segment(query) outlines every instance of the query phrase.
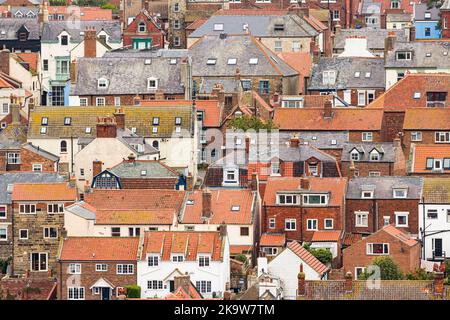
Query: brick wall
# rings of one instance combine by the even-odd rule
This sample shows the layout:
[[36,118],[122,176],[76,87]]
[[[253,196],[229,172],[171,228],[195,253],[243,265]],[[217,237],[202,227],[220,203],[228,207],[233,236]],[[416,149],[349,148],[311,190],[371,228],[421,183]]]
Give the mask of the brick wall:
[[[409,227],[400,229],[413,234],[418,234],[418,211],[419,199],[346,199],[346,232],[359,233],[372,233],[382,228],[384,224],[383,216],[390,216],[390,224],[395,224],[395,212],[409,212],[408,223]],[[365,211],[369,212],[368,221],[368,227],[355,227],[355,211]]]
[[[365,162],[355,161],[354,164],[355,170],[359,172],[359,176],[369,176],[369,172],[372,171],[380,172],[381,176],[389,176],[393,175],[394,163],[380,162]],[[341,173],[343,177],[347,177],[352,178],[353,176],[350,170],[350,161],[342,161],[341,166]]]
[[[362,130],[360,131],[349,131],[349,142],[362,142],[362,133],[365,132],[372,132],[373,143],[374,142],[382,142],[383,140],[382,136],[381,131],[374,131],[366,130],[368,131]],[[388,140],[391,141],[393,140]]]
[[[141,12],[125,30],[123,36],[123,42],[124,46],[132,45],[132,39],[139,38],[152,38],[152,46],[158,46],[163,49],[164,45],[164,39],[163,32],[156,27],[153,21],[149,19]],[[146,32],[138,32],[138,27],[140,22],[146,22]]]
[[[137,272],[136,261],[124,261],[110,262],[100,261],[84,262],[74,261],[71,263],[77,263],[81,264],[81,275],[72,275],[68,273],[68,270],[70,262],[64,262],[66,261],[58,263],[58,300],[67,300],[68,296],[68,288],[70,285],[70,278],[79,277],[79,283],[75,286],[80,286],[85,288],[85,300],[101,300],[101,293],[96,295],[90,288],[96,281],[102,278],[109,282],[116,287],[123,287],[127,285],[136,284],[137,282]],[[134,264],[134,274],[130,275],[121,275],[116,273],[117,268],[117,264]],[[108,266],[106,272],[99,272],[95,271],[95,267],[96,263],[106,263]],[[112,300],[116,300],[116,290],[113,290],[111,297]]]
[[[409,156],[411,149],[411,143],[418,144],[436,144],[435,141],[435,133],[438,132],[443,131],[447,131],[445,130],[404,130],[404,135],[402,141],[402,143],[406,157],[409,158]],[[411,141],[411,133],[417,131],[422,133],[422,140],[420,141]]]
[[396,137],[398,133],[403,131],[404,112],[384,112],[383,117],[381,134],[382,138],[382,141],[389,142],[393,141],[395,137]]
[[371,264],[372,260],[381,255],[366,255],[366,243],[389,243],[389,255],[404,273],[415,271],[419,267],[420,247],[418,243],[412,247],[408,246],[402,242],[382,230],[373,237],[369,237],[362,240],[343,250],[343,263],[345,272],[351,272],[355,277],[355,267],[366,267]]
[[[84,96],[80,96],[80,98],[87,98],[87,104],[91,106],[96,106],[96,97],[101,97],[105,98],[105,105],[115,105],[115,97],[120,97],[121,105],[125,106],[130,105],[130,106],[135,105],[135,100],[136,94],[130,94],[128,95],[113,95],[115,96],[110,95]],[[184,99],[184,93],[180,94],[164,94],[164,99]],[[146,100],[155,100],[155,94],[139,94],[141,101]]]
[[32,165],[35,164],[41,164],[42,166],[42,171],[45,172],[55,172],[55,161],[53,161],[38,154],[28,150],[22,147],[20,152],[21,154],[21,161],[20,170],[23,171],[32,171]]

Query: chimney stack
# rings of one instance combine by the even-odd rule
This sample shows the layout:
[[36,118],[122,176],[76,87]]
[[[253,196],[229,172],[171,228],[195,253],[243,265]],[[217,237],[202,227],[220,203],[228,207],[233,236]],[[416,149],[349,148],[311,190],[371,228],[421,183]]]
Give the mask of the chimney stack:
[[436,296],[440,296],[442,297],[444,293],[444,272],[438,271],[434,271],[434,283],[433,281],[434,295]]
[[93,177],[94,177],[100,173],[102,172],[102,165],[103,165],[102,161],[96,160],[94,160],[93,163],[93,167],[92,171]]
[[251,186],[250,186],[252,191],[258,191],[259,188],[258,187],[259,183],[258,176],[256,172],[252,172],[251,179]]
[[324,104],[324,118],[331,118],[332,116],[332,101],[330,100],[326,100]]
[[[186,273],[185,275],[179,276],[175,276],[174,279],[174,289],[177,290],[181,287],[185,293],[189,294],[190,282],[190,276]],[[147,0],[146,3],[148,3]]]
[[131,163],[135,163],[136,157],[133,153],[130,153],[130,154],[127,158],[126,162]]
[[74,60],[71,62],[70,69],[70,83],[72,84],[76,84],[77,80],[77,62],[78,61]]
[[305,178],[301,178],[300,183],[300,188],[304,190],[309,190],[310,186],[310,184],[309,180]]
[[290,139],[290,147],[293,148],[298,148],[300,143],[300,140],[297,135],[298,134],[292,133]]
[[214,100],[214,97],[217,97],[217,99],[221,107],[223,107],[225,104],[225,95],[224,88],[222,84],[217,83],[217,84],[214,85],[211,95],[212,95]]
[[211,218],[212,214],[212,194],[208,189],[204,189],[202,193],[202,217],[205,218]]
[[415,41],[416,37],[415,36],[416,30],[414,25],[411,25],[409,31],[410,29],[409,41]]
[[298,286],[297,295],[300,296],[305,296],[306,294],[306,287],[305,274],[303,271],[303,264],[300,264],[300,270],[297,277],[298,279]]
[[144,2],[144,9],[148,12],[150,12],[149,7],[149,1],[147,0],[145,1]]
[[158,88],[155,92],[155,100],[163,100],[165,99],[164,92],[163,90],[159,89]]
[[239,68],[236,68],[235,73],[235,80],[239,80],[241,79],[241,75],[240,70]]
[[84,32],[84,57],[87,58],[95,58],[97,55],[96,49],[97,37],[96,31],[95,27],[86,27],[85,31]]
[[116,138],[117,136],[117,125],[114,118],[112,117],[98,117],[96,128],[97,130],[97,138]]
[[344,289],[346,293],[352,293],[353,289],[353,276],[351,272],[347,272],[345,276],[345,278]]
[[125,128],[125,113],[123,108],[121,107],[116,109],[113,115],[114,115],[115,121],[117,125],[117,128],[120,129],[124,130]]
[[220,224],[219,229],[219,233],[221,238],[224,238],[227,234],[227,227],[224,221]]
[[8,75],[10,74],[10,52],[8,49],[4,49],[0,51],[0,71]]
[[12,124],[19,124],[20,122],[20,103],[19,98],[13,95],[11,95],[10,100],[10,111],[12,119]]
[[42,29],[43,23],[49,22],[48,18],[49,14],[48,9],[48,2],[45,2],[39,6],[38,21],[39,24]]

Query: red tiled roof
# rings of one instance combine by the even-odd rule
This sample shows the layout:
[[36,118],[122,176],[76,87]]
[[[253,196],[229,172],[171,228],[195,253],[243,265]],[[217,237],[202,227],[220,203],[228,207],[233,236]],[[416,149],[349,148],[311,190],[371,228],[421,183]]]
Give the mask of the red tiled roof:
[[338,230],[336,231],[316,231],[314,232],[312,237],[311,242],[338,242],[340,238],[341,232],[342,231]]
[[13,188],[12,197],[12,201],[75,201],[77,196],[77,192],[75,188],[70,188],[67,183],[31,183],[27,184],[14,184]]
[[241,254],[245,252],[249,252],[252,251],[253,247],[254,246],[248,245],[230,245],[230,254],[234,254],[233,255],[237,254]]
[[219,232],[194,232],[172,231],[151,231],[145,233],[144,246],[141,259],[145,259],[147,253],[161,254],[161,259],[167,261],[171,259],[171,253],[177,253],[184,254],[185,258],[184,261],[196,261],[198,253],[211,254],[211,259],[216,262],[222,258],[222,246],[223,242],[220,236]]
[[405,111],[405,115],[403,125],[403,129],[408,130],[416,129],[429,130],[450,130],[450,108],[426,108],[420,108],[408,109]]
[[36,71],[37,71],[39,55],[40,54],[33,52],[29,53],[15,53],[21,60],[28,63],[30,67],[31,70]]
[[[431,173],[432,170],[426,168],[426,158],[450,158],[450,145],[443,145],[435,144],[431,145],[425,144],[418,144],[414,146],[413,162],[412,169],[412,173]],[[450,173],[450,170],[444,168],[444,173]]]
[[59,259],[63,261],[136,261],[138,252],[139,238],[135,237],[69,237],[63,241],[62,247]]
[[333,108],[332,111],[333,114],[331,118],[323,118],[324,108],[276,108],[274,115],[274,123],[279,126],[279,130],[309,130],[332,131],[362,130],[369,131],[381,130],[381,126],[383,117],[383,110],[379,109],[343,108]]
[[98,225],[153,225],[171,225],[173,222],[177,212],[173,209],[144,210],[126,210],[96,210],[96,215],[95,224]]
[[13,88],[13,86],[8,82],[4,79],[0,78],[0,88]]
[[[345,192],[347,180],[346,178],[321,178],[315,177],[313,178],[308,178],[310,189],[308,190],[315,192],[331,192],[329,202],[329,206],[341,206],[343,197],[345,196]],[[276,205],[276,193],[279,191],[300,191],[301,178],[293,177],[269,177],[266,184],[263,203],[270,205]]]
[[69,10],[70,7],[62,6],[48,6],[48,10],[49,14],[64,14],[69,16],[72,15],[80,15],[80,20],[85,21],[101,20],[103,21],[108,20],[112,20],[112,9],[103,9],[99,7],[79,7],[80,12],[76,13]]
[[309,77],[311,72],[312,66],[312,61],[311,57],[309,53],[299,52],[285,52],[276,54],[285,62],[299,73],[299,93],[303,93],[304,79],[305,77]]
[[300,245],[297,241],[293,241],[289,243],[287,247],[299,257],[303,262],[307,264],[319,274],[321,275],[328,271],[329,269],[328,267],[323,264],[316,258],[307,250]]
[[[409,108],[427,107],[427,92],[447,92],[446,108],[450,106],[450,74],[438,73],[427,73],[425,74],[415,73],[408,74],[401,80],[396,83],[385,92],[366,107],[370,109],[376,108],[380,108],[386,111],[404,111]],[[420,98],[413,98],[416,92],[420,93]]]
[[165,209],[172,209],[178,212],[182,207],[185,191],[171,190],[166,189],[162,190],[156,189],[95,189],[90,193],[86,193],[84,201],[89,204],[97,210],[145,210],[147,211]]
[[285,245],[286,241],[286,235],[283,233],[265,233],[261,236],[260,241],[260,246],[269,246],[280,247]]
[[403,231],[397,228],[396,228],[392,225],[388,225],[380,229],[401,241],[405,244],[411,247],[417,245],[418,241],[414,239],[409,236]]
[[[254,196],[251,190],[245,189],[216,189],[214,190],[210,190],[212,199],[211,204],[212,216],[208,223],[213,224],[220,224],[224,222],[227,224],[251,224],[253,220],[252,213],[252,208]],[[187,199],[195,202],[191,205],[186,203],[185,212],[182,218],[182,224],[197,223],[203,223],[202,216],[202,207],[203,191],[201,190],[190,192]],[[233,206],[239,206],[239,210],[233,211],[232,209]]]
[[203,299],[202,295],[201,295],[192,283],[190,283],[189,290],[189,292],[187,292],[181,287],[180,287],[173,292],[164,297],[164,299],[169,300],[198,300]]
[[205,116],[203,120],[203,123],[205,127],[220,127],[221,123],[221,108],[219,102],[216,100],[200,100],[196,101],[196,106],[198,110],[203,110]]

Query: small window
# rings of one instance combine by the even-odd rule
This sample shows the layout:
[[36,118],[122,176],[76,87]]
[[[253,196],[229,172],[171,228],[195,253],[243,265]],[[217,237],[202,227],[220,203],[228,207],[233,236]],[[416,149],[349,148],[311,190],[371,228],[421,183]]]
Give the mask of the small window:
[[66,35],[62,35],[61,38],[61,45],[68,45],[68,36]]
[[87,98],[80,98],[80,106],[86,106],[88,105],[88,101]]
[[249,60],[249,64],[254,65],[258,64],[258,58],[250,58]]
[[175,262],[179,263],[184,261],[184,256],[182,255],[173,255],[172,257],[172,261]]
[[427,212],[427,219],[437,219],[438,217],[438,210],[436,209],[428,209]]
[[47,127],[41,127],[40,130],[40,134],[45,135],[47,132]]
[[241,227],[240,230],[240,235],[243,236],[249,236],[249,227]]
[[235,211],[235,212],[240,210],[240,205],[234,205],[231,207],[231,211]]
[[274,31],[284,31],[285,27],[284,24],[275,24],[274,27]]
[[372,191],[362,191],[361,196],[361,198],[365,199],[369,199],[373,198],[374,194],[374,192]]
[[62,153],[66,153],[67,151],[67,142],[64,140],[60,142],[60,152]]
[[96,267],[95,268],[96,272],[106,272],[108,269],[108,265],[106,264],[96,264]]
[[153,266],[158,266],[159,264],[159,256],[155,255],[149,255],[147,261],[148,259],[148,266],[155,267]]
[[58,231],[56,227],[44,227],[44,239],[54,239],[58,238]]
[[171,60],[170,58],[170,65],[174,65],[177,64],[177,59],[176,58],[172,58]]
[[409,213],[407,212],[397,212],[395,213],[396,223],[396,227],[408,227],[408,217]]
[[149,78],[147,81],[147,85],[148,89],[157,89],[158,85],[158,80],[155,78]]
[[324,219],[324,229],[333,229],[334,220],[330,218],[326,219]]
[[358,227],[368,227],[368,212],[355,212],[355,226]]
[[176,117],[175,120],[175,125],[181,125],[182,123],[182,118],[180,117]]
[[365,78],[370,78],[371,76],[371,72],[366,72],[365,74]]
[[411,141],[422,141],[422,132],[411,132]]
[[92,128],[90,127],[86,127],[85,130],[86,135],[87,134],[91,134],[92,132]]
[[160,118],[158,117],[153,117],[152,122],[153,125],[156,126],[154,125],[159,125],[160,121]]
[[414,96],[413,94],[414,99],[420,99],[421,95],[421,93],[419,92],[414,92]]
[[199,267],[208,267],[210,264],[210,257],[208,256],[199,256],[198,259],[198,263]]
[[28,229],[20,229],[19,232],[19,239],[22,240],[28,240]]
[[215,65],[216,63],[216,59],[214,58],[209,58],[207,61],[207,65]]
[[73,263],[69,264],[69,269],[68,273],[71,274],[81,274],[81,264],[78,264]]
[[389,253],[389,244],[387,243],[367,243],[367,252],[365,252],[369,255],[388,255]]
[[35,172],[42,172],[42,164],[32,164],[32,171]]
[[146,32],[147,29],[146,26],[145,22],[141,21],[138,26],[138,32]]
[[103,88],[107,88],[108,86],[108,81],[106,79],[102,78],[98,79],[98,88],[102,89]]
[[119,274],[134,274],[134,265],[132,264],[118,264],[117,266],[116,273]]
[[358,71],[354,73],[354,77],[359,78],[360,76],[360,72]]
[[295,231],[296,229],[296,219],[285,219],[285,230],[288,231]]
[[44,125],[42,126],[47,125],[48,125],[48,117],[42,117],[41,120],[41,125]]
[[214,31],[222,31],[224,30],[224,26],[223,23],[217,23],[215,24],[214,25]]
[[64,120],[64,125],[71,125],[71,117],[65,117]]
[[307,219],[307,230],[309,231],[318,230],[318,220],[316,219]]
[[393,197],[396,198],[406,198],[407,196],[407,189],[394,189],[393,192]]
[[227,64],[230,65],[236,65],[237,63],[237,59],[235,58],[229,58]]
[[269,229],[275,229],[276,223],[276,219],[274,218],[269,218]]
[[373,141],[373,133],[371,132],[363,132],[362,135],[362,141]]

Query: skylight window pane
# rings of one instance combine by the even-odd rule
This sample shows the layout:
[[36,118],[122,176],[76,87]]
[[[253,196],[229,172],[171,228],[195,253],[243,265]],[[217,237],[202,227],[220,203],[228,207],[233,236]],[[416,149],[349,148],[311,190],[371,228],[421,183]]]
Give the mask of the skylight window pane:
[[228,61],[228,65],[236,65],[237,61],[237,59],[235,58],[229,58]]
[[249,63],[250,64],[254,64],[255,66],[258,62],[258,58],[250,58]]
[[223,31],[224,29],[224,25],[221,23],[217,23],[215,24],[214,25],[214,31]]
[[215,65],[216,63],[216,59],[215,58],[211,58],[207,60],[207,65]]

